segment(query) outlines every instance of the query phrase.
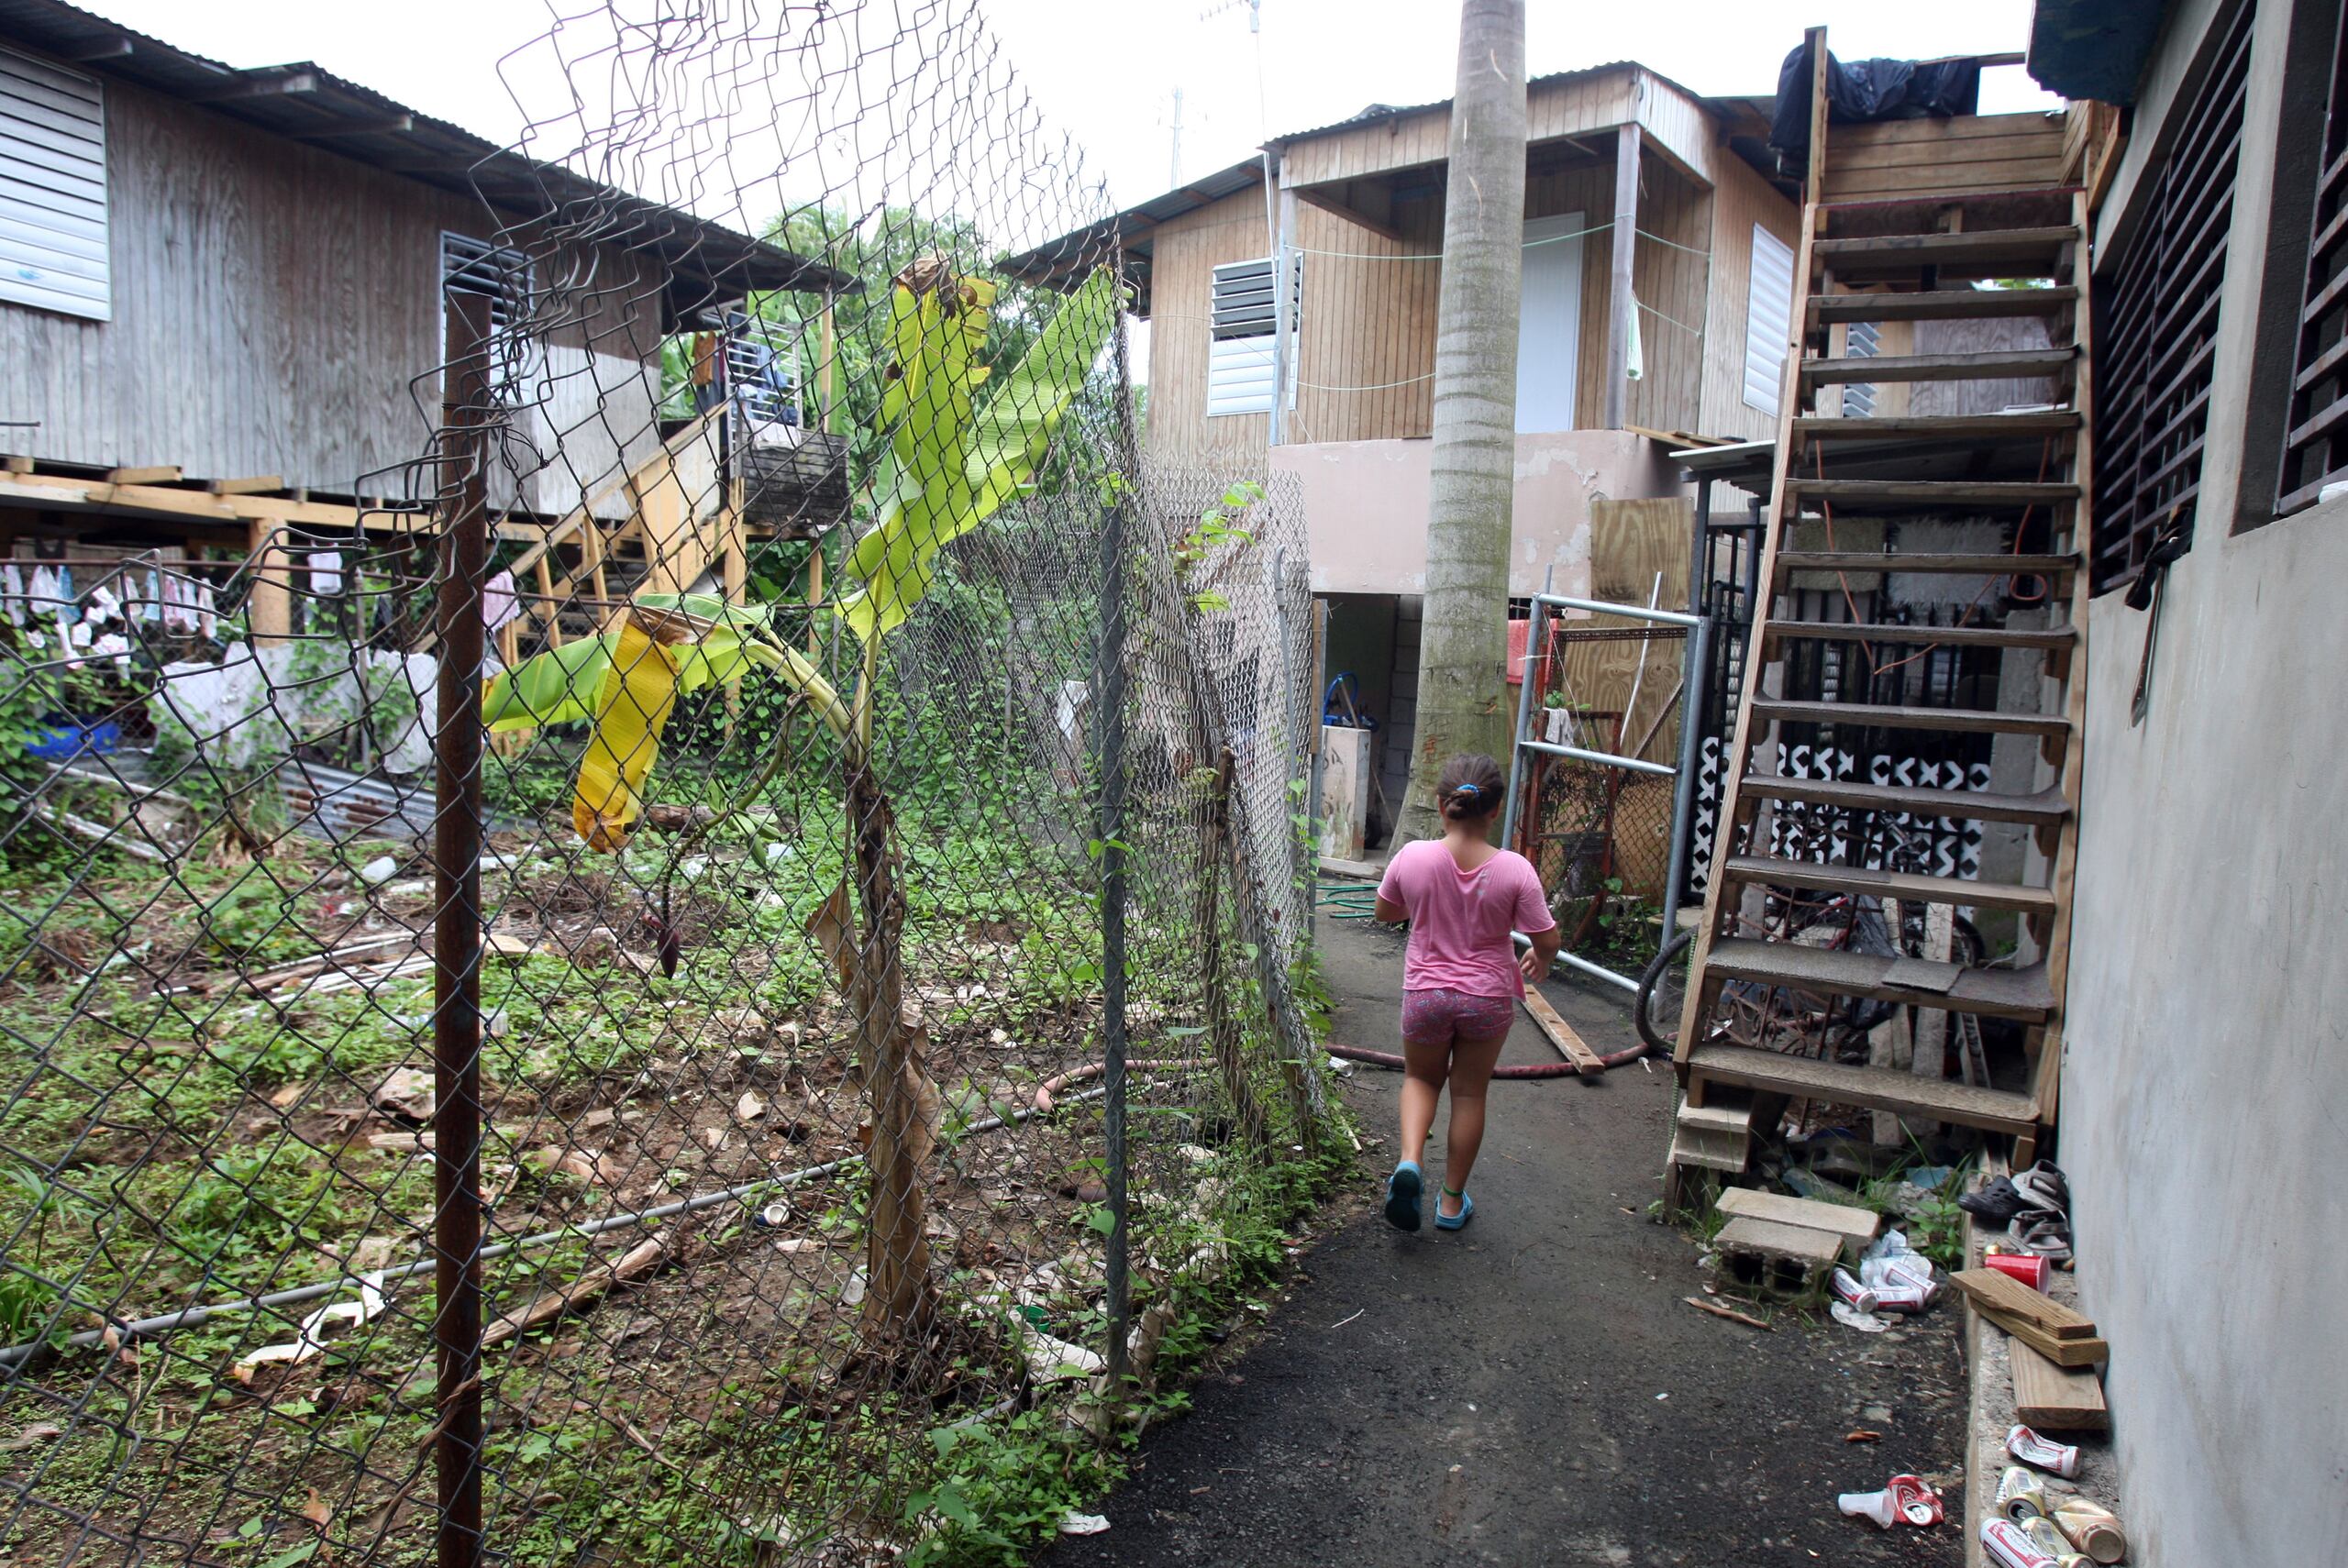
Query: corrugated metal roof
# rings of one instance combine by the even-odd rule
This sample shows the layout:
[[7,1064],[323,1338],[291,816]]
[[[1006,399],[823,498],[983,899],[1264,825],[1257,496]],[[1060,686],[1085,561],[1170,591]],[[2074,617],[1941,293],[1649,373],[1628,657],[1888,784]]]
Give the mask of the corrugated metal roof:
[[593,202],[610,209],[602,241],[657,256],[670,274],[670,296],[680,316],[753,289],[853,290],[861,285],[852,275],[659,203],[596,182],[564,167],[526,158],[305,61],[242,70],[188,51],[59,0],[0,0],[0,37],[95,72],[212,109],[245,123],[529,219]]
[[[1348,117],[1325,125],[1273,138],[1266,146],[1280,147],[1309,138],[1419,114],[1447,109],[1453,100],[1447,98],[1412,105],[1372,105]],[[1554,72],[1530,78],[1526,83],[1528,92],[1556,83],[1623,72],[1640,72],[1698,102],[1705,102],[1703,97],[1659,72],[1633,61],[1618,61],[1565,72]]]
[[998,270],[1027,281],[1049,285],[1081,278],[1108,260],[1113,248],[1123,254],[1124,276],[1135,292],[1135,314],[1149,315],[1149,286],[1153,248],[1152,232],[1158,225],[1261,184],[1265,173],[1262,159],[1252,157],[1026,251],[1001,259],[996,264]]

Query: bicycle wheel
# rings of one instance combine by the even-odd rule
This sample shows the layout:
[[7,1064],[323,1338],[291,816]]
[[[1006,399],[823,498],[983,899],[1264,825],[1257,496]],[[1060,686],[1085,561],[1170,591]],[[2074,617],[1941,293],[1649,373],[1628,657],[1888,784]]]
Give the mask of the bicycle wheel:
[[1673,1052],[1683,1009],[1693,931],[1683,930],[1674,933],[1643,972],[1636,995],[1634,1023],[1641,1037],[1654,1052],[1667,1056]]

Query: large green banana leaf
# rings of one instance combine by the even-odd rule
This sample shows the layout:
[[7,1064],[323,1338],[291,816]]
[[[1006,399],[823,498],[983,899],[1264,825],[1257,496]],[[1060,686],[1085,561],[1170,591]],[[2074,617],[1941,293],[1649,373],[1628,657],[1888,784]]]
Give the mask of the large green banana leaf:
[[988,371],[975,361],[994,286],[977,280],[924,292],[900,281],[892,292],[890,339],[898,374],[884,395],[880,416],[890,436],[877,488],[881,522],[857,542],[846,565],[862,586],[836,606],[858,638],[869,641],[903,623],[933,586],[937,551],[983,522],[1027,486],[1115,321],[1119,291],[1113,275],[1103,268],[1073,293],[981,408],[973,395]]
[[[484,690],[483,723],[493,733],[592,720],[618,645],[619,632],[614,630],[543,652],[489,680]],[[772,613],[729,603],[716,595],[641,594],[632,602],[646,610],[675,610],[715,624],[694,642],[677,647],[678,690],[681,695],[744,676],[764,663],[746,648],[745,636],[765,624]]]

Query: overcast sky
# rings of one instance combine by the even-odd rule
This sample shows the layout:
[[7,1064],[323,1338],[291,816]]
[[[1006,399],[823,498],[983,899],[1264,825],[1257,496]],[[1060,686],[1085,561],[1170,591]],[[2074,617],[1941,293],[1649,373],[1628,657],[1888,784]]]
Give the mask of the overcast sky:
[[[1237,161],[1267,135],[1329,124],[1373,102],[1410,104],[1449,96],[1456,62],[1456,0],[1262,0],[1261,36],[1250,35],[1246,0],[992,0],[981,7],[1047,116],[1077,138],[1121,205],[1169,188],[1176,90],[1182,92],[1180,170],[1191,178]],[[404,0],[367,6],[307,0],[81,0],[88,7],[181,47],[245,68],[304,59],[497,141],[512,139],[524,119],[497,71],[498,60],[548,29],[548,0]],[[1902,0],[1675,0],[1675,4],[1533,0],[1528,66],[1534,74],[1633,58],[1704,94],[1766,94],[1805,24],[1825,22],[1837,57],[1928,57],[2022,49],[2028,34],[2030,0],[1969,0],[1966,5],[1923,6]],[[2052,104],[2018,68],[1985,75],[1984,109],[2015,109]],[[892,0],[867,0],[864,32],[885,33]],[[626,12],[686,10],[690,0],[617,0]],[[902,0],[909,15],[962,0]],[[555,0],[563,12],[577,12],[583,0]]]

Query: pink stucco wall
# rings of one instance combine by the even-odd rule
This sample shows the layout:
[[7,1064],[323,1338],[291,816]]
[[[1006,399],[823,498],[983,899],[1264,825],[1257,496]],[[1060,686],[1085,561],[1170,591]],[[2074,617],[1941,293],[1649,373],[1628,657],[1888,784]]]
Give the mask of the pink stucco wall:
[[[1424,591],[1432,443],[1425,438],[1279,446],[1269,451],[1272,469],[1296,475],[1302,492],[1311,543],[1312,587],[1316,593],[1387,593],[1418,595]],[[1589,592],[1591,502],[1688,494],[1659,443],[1623,431],[1588,430],[1517,436],[1511,593],[1536,593],[1553,567],[1552,591],[1579,595]]]

